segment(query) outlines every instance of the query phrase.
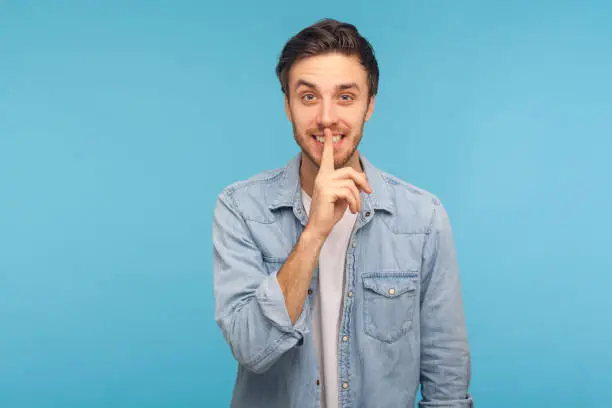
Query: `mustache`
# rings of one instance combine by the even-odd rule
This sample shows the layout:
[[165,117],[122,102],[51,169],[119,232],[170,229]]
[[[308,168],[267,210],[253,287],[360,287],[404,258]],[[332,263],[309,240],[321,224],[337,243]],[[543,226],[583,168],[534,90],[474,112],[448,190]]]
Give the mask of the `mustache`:
[[[331,129],[330,129],[333,134],[340,133],[344,135],[346,135],[350,133],[350,129],[345,127],[336,127]],[[311,129],[307,129],[305,133],[309,135],[323,135],[324,133],[324,128],[309,128]]]

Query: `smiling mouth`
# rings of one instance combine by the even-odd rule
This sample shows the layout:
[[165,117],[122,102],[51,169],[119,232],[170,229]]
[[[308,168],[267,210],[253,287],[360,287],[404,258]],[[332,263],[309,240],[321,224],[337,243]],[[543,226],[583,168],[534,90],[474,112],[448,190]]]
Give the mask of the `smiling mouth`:
[[[335,144],[341,141],[345,136],[344,134],[339,134],[341,135],[334,135],[332,138],[333,143]],[[325,142],[324,136],[322,135],[312,135],[312,138],[316,140],[319,143],[324,144]]]

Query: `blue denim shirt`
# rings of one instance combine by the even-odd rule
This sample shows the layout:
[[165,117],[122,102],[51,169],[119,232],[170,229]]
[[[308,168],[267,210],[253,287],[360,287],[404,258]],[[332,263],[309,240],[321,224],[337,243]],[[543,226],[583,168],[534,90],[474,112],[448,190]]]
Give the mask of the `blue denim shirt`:
[[[420,383],[422,398],[419,407],[473,407],[468,390],[470,375],[470,357],[453,236],[446,211],[436,197],[376,168],[361,154],[361,162],[373,191],[369,196],[362,192],[362,210],[357,219],[347,249],[345,269],[346,278],[338,341],[339,407],[372,408],[413,407]],[[318,271],[316,267],[303,311],[295,324],[291,323],[276,275],[295,245],[308,219],[302,203],[299,173],[301,152],[282,168],[264,172],[247,180],[232,184],[219,195],[214,214],[213,229],[215,318],[238,363],[238,371],[231,406],[235,408],[311,408],[320,406],[319,370],[312,331],[312,314]]]

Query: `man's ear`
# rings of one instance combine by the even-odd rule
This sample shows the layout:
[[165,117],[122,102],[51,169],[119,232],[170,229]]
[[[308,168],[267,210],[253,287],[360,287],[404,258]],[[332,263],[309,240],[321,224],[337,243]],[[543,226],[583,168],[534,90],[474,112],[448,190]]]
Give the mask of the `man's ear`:
[[285,110],[287,117],[291,123],[292,122],[293,122],[290,108],[289,103],[288,97],[289,96],[285,95],[284,102]]
[[367,122],[369,120],[373,113],[375,104],[375,97],[374,95],[370,97],[370,98],[367,110],[365,117],[365,121]]

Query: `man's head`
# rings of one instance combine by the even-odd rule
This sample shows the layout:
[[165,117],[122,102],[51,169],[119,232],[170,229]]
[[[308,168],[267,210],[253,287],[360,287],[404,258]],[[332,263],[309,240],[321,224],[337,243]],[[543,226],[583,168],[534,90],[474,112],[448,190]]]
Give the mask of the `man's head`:
[[334,160],[336,169],[358,161],[357,148],[362,137],[364,124],[373,113],[375,96],[377,92],[379,75],[378,66],[372,47],[366,39],[362,37],[353,25],[329,19],[325,19],[301,31],[289,40],[283,49],[276,70],[285,98],[285,108],[287,115],[293,126],[294,138],[306,156],[317,168],[320,164],[323,147],[322,139],[325,128],[329,128],[335,136],[334,141]]

